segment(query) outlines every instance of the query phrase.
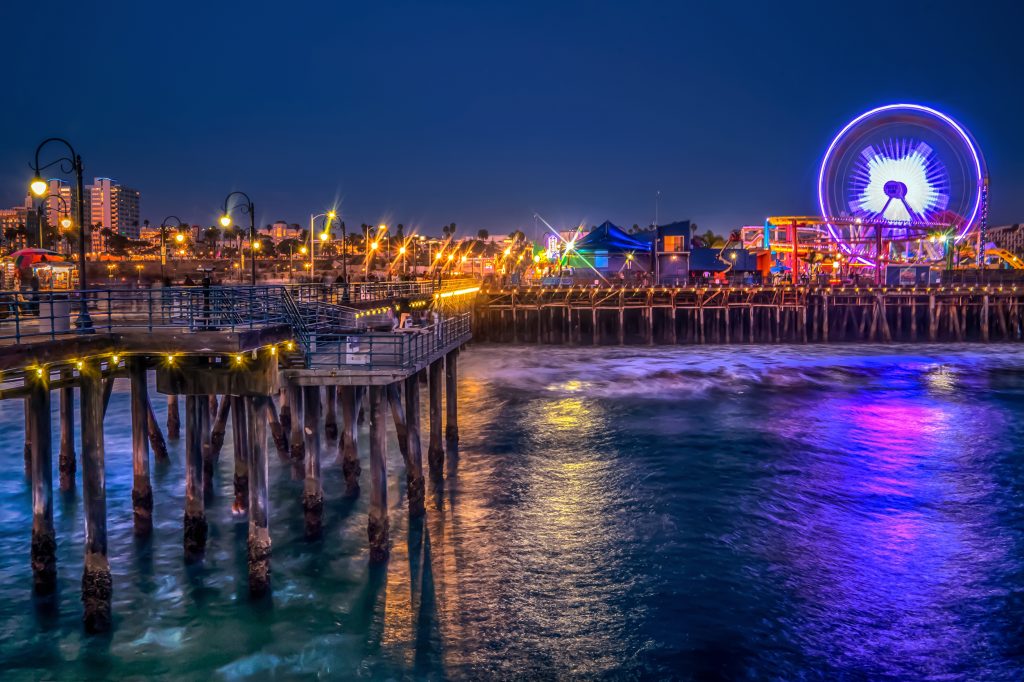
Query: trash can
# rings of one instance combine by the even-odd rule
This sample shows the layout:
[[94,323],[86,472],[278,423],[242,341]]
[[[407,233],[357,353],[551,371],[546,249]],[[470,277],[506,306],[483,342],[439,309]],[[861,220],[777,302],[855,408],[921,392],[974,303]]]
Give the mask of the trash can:
[[41,301],[39,309],[40,321],[40,328],[43,333],[64,333],[70,331],[70,316],[71,304],[69,299],[65,296],[53,296]]

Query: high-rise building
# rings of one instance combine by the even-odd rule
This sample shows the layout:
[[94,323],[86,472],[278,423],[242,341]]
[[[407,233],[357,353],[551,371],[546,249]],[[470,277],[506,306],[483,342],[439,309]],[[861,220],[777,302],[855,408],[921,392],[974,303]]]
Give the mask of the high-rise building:
[[107,250],[102,228],[108,228],[112,233],[136,240],[140,238],[140,222],[139,217],[140,191],[125,187],[110,178],[95,178],[89,189],[90,203],[89,220],[92,231],[91,242],[93,253]]
[[5,246],[10,248],[28,246],[39,246],[39,230],[38,213],[35,209],[32,195],[28,195],[22,205],[0,211],[0,235]]

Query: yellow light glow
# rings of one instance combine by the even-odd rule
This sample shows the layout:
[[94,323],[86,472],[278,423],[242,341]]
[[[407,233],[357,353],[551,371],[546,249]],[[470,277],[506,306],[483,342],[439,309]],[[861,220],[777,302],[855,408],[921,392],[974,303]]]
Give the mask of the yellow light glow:
[[33,194],[37,196],[43,196],[46,192],[48,187],[46,182],[40,178],[36,176],[30,184],[30,188]]
[[439,252],[435,255],[435,260],[440,260],[442,256],[442,254],[443,253]]
[[436,295],[434,297],[445,298],[479,292],[480,288],[479,286],[444,292]]
[[118,355],[113,355],[112,358],[112,362],[115,366],[119,364],[119,359],[120,359]]
[[327,217],[331,220],[335,219],[336,217],[336,212],[334,211],[330,211],[327,213]]
[[260,241],[257,241],[253,242],[252,247],[254,251],[259,251],[261,248],[261,243]]
[[43,377],[44,371],[42,368],[40,368],[36,370],[38,378],[39,377]]
[[467,260],[467,256],[465,255],[464,254],[461,258],[461,262],[465,263]]
[[173,364],[175,360],[175,356],[173,355],[167,355],[166,358],[168,364]]
[[235,355],[235,362],[240,365],[243,361],[243,356],[239,354]]
[[541,259],[539,253],[538,255],[534,255],[533,260],[535,263],[539,263]]
[[504,252],[504,256],[507,257],[511,255],[511,248],[506,248]]
[[321,233],[319,237],[319,239],[323,242],[324,242],[328,241],[330,237],[329,233],[325,231],[325,232]]
[[79,370],[83,369],[84,365],[84,361],[78,360],[75,364],[76,368]]
[[175,236],[175,241],[180,244],[184,242],[185,238],[185,234],[178,232]]
[[293,341],[289,341],[284,345],[286,345],[286,349],[290,351],[295,349],[294,348],[294,343]]
[[271,346],[270,349],[270,354],[273,356],[275,356],[277,352],[277,350],[276,346]]
[[377,250],[379,247],[379,243],[376,241],[375,241],[371,243],[371,249],[373,250]]
[[308,251],[307,247],[303,246],[301,246],[300,248],[300,252],[303,256],[304,255],[308,253]]
[[449,262],[453,260],[454,258],[454,254],[449,254],[447,258],[447,259]]
[[381,224],[378,226],[378,230],[383,231],[387,229],[387,227],[385,224]]
[[399,249],[399,253],[403,256],[406,252],[406,248],[405,246],[401,246]]
[[220,224],[224,227],[229,227],[231,224],[231,217],[225,213],[220,219]]
[[61,220],[61,225],[64,229],[68,229],[72,226],[72,221],[68,218],[66,217]]

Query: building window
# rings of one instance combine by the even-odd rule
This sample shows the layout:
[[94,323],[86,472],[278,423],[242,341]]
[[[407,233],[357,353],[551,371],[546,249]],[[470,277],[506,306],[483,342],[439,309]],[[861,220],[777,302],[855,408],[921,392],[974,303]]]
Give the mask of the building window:
[[664,244],[663,252],[684,252],[686,244],[684,236],[666,236],[663,238]]

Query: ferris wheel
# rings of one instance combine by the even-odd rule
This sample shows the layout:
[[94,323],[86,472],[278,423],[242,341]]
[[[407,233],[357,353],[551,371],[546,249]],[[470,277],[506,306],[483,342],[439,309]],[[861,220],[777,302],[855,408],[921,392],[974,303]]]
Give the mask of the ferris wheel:
[[985,222],[988,180],[984,159],[972,135],[949,115],[918,104],[895,104],[872,109],[847,123],[832,140],[821,163],[818,180],[818,202],[828,230],[844,252],[865,262],[876,260],[881,249],[899,251],[909,259],[931,260]]

